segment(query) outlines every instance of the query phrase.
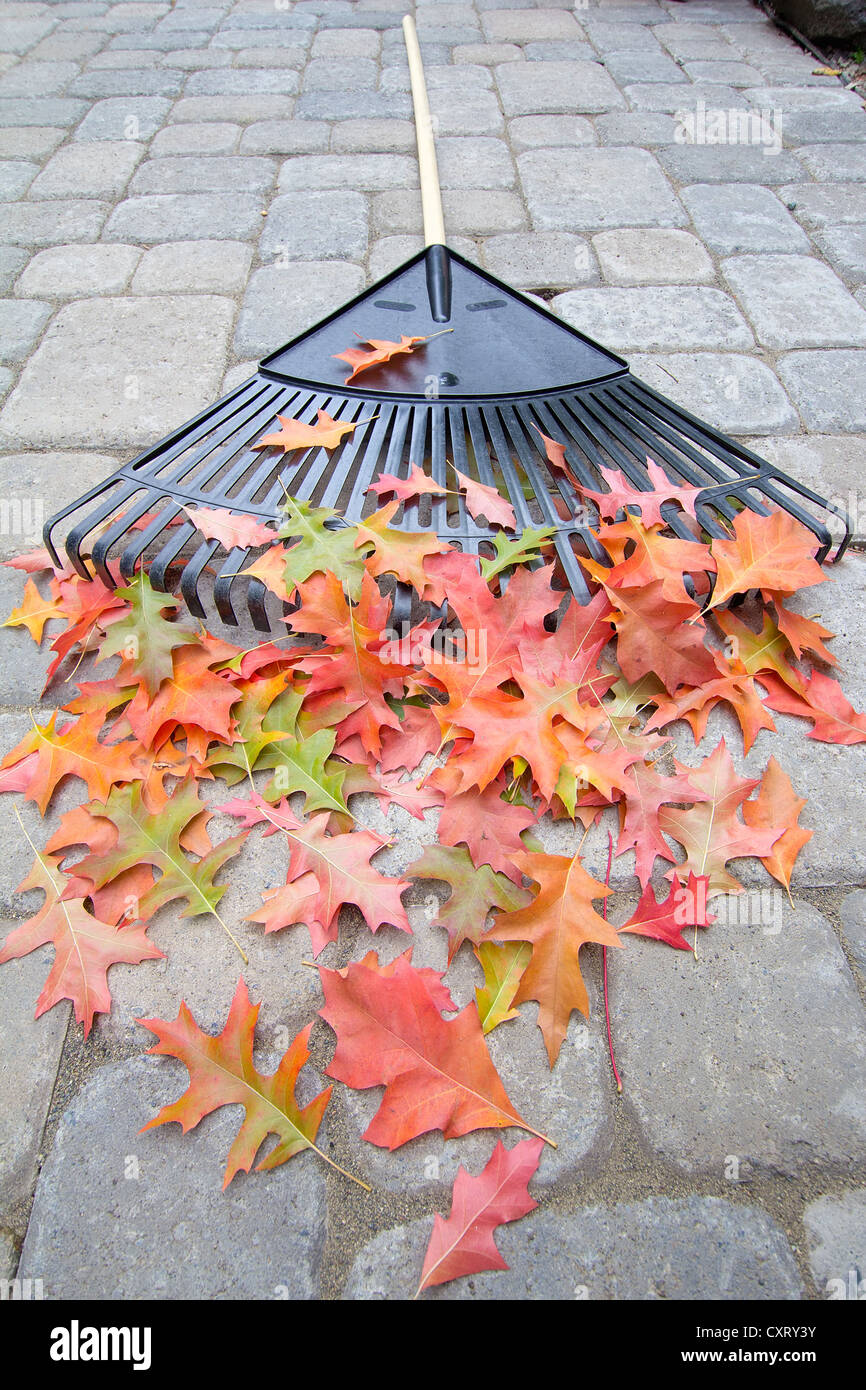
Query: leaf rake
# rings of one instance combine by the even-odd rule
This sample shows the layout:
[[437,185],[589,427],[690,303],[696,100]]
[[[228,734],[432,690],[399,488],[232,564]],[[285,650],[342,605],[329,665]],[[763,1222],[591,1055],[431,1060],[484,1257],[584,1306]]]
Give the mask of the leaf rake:
[[[253,551],[204,537],[183,508],[218,508],[266,522],[281,518],[284,497],[335,509],[346,524],[355,524],[379,505],[365,490],[384,472],[406,477],[412,463],[421,463],[437,483],[454,488],[448,465],[499,492],[514,507],[517,529],[550,528],[561,576],[581,603],[590,598],[576,552],[606,559],[591,529],[596,519],[571,480],[590,490],[605,491],[602,469],[619,469],[639,491],[652,490],[646,459],[659,463],[672,483],[702,488],[695,512],[707,536],[727,534],[726,523],[745,507],[762,514],[782,507],[816,535],[818,561],[841,558],[851,536],[846,514],[807,487],[635,378],[622,359],[446,247],[432,127],[414,22],[404,19],[416,120],[426,248],[354,300],[264,359],[255,375],[47,520],[44,543],[58,565],[55,530],[66,526],[65,551],[75,569],[114,584],[108,565],[115,561],[127,582],[143,562],[155,588],[180,591],[193,615],[206,617],[204,576],[212,574],[212,600],[222,621],[236,625],[240,591],[255,628],[268,632],[283,612],[260,579],[240,576]],[[409,531],[428,531],[475,556],[490,554],[499,530],[474,519],[453,489],[447,497],[427,496],[401,504],[392,524]],[[282,416],[314,424],[320,411],[358,427],[333,449],[254,447]],[[358,338],[393,340],[403,333],[431,338],[423,347],[364,372],[360,385],[346,385],[346,365],[336,359]],[[675,535],[693,538],[684,514],[671,502],[661,512]],[[549,463],[541,433],[563,446],[567,472]],[[398,591],[396,618],[408,613],[410,593]],[[827,527],[828,512],[842,519],[842,540]]]

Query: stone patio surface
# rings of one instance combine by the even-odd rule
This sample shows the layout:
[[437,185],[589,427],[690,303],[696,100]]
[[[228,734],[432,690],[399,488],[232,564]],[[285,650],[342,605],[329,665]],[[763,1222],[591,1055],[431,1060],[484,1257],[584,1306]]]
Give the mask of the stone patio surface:
[[[36,545],[44,517],[250,374],[257,360],[420,248],[420,200],[401,21],[407,0],[184,0],[173,2],[0,3],[0,559]],[[866,543],[866,113],[860,100],[745,0],[582,0],[571,8],[518,0],[425,1],[414,8],[427,70],[451,245],[627,358],[643,379],[848,509],[857,542]],[[697,960],[636,940],[610,968],[623,1096],[611,1084],[596,970],[590,1024],[575,1015],[556,1070],[549,1075],[531,1005],[489,1040],[512,1100],[557,1140],[532,1185],[541,1207],[498,1237],[511,1270],[454,1282],[429,1297],[498,1299],[805,1299],[852,1296],[866,1272],[866,791],[862,750],[808,741],[802,723],[782,715],[737,767],[758,770],[773,751],[809,802],[802,821],[816,833],[797,861],[790,902],[750,860],[744,901],[704,936]],[[219,1189],[237,1113],[224,1109],[184,1138],[176,1125],[139,1135],[142,1124],[186,1084],[181,1064],[141,1055],[151,1040],[134,1019],[175,1014],[182,993],[203,1028],[221,1029],[237,980],[237,957],[217,927],[166,908],[150,933],[172,960],[112,969],[114,1009],[85,1044],[65,1005],[32,1020],[50,950],[0,969],[0,1277],[40,1279],[45,1298],[401,1298],[413,1294],[434,1211],[446,1213],[458,1163],[478,1173],[493,1148],[485,1131],[448,1144],[428,1135],[389,1155],[359,1138],[380,1094],[336,1090],[321,1139],[374,1185],[368,1196],[308,1155]],[[261,1055],[271,1063],[322,1002],[302,931],[266,937],[243,919],[281,871],[273,842],[258,840],[237,863],[224,904],[250,955],[247,981],[261,1008]],[[845,690],[857,708],[865,707],[866,558],[853,548],[822,590],[799,601],[835,632]],[[46,660],[22,631],[6,631],[0,672],[0,747],[8,751],[30,726],[28,711],[64,702],[67,686],[40,696]],[[0,932],[30,913],[14,892],[30,861],[8,796],[1,799]],[[436,899],[419,889],[410,900],[418,963],[445,967],[445,933],[427,929]],[[397,811],[387,872],[411,863],[434,830]],[[466,946],[448,976],[460,1005],[481,976]],[[617,921],[635,900],[624,859],[614,867]],[[736,139],[741,112],[763,113],[763,144]],[[311,1040],[317,1073],[330,1058],[334,1036],[319,1022]],[[743,745],[728,721],[712,715],[704,752],[725,732],[734,751]],[[20,576],[0,569],[3,614],[19,600]],[[606,833],[587,840],[587,867],[603,877]],[[700,138],[715,111],[736,134],[724,144]],[[349,920],[346,943],[323,959],[340,964],[365,934]],[[388,928],[375,941],[391,957],[405,944]],[[56,796],[49,823],[75,801],[75,786]],[[45,834],[31,804],[21,805],[27,831]]]

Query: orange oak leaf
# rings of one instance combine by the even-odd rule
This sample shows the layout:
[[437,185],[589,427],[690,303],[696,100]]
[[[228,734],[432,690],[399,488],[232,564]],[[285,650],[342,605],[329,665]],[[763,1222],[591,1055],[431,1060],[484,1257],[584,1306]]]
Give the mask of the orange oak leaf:
[[345,380],[345,384],[349,384],[353,379],[365,370],[387,363],[396,355],[412,353],[416,346],[427,342],[428,338],[424,336],[409,336],[401,334],[400,341],[367,339],[359,337],[360,341],[369,344],[368,348],[351,348],[340,354],[333,354],[335,359],[346,362],[352,369],[351,373]]
[[687,858],[669,871],[667,877],[677,876],[683,882],[692,871],[698,877],[708,876],[710,882],[709,892],[742,892],[742,886],[725,868],[729,860],[753,856],[766,857],[783,832],[784,826],[761,829],[750,827],[737,815],[738,809],[758,784],[758,779],[744,779],[737,776],[723,738],[714,751],[697,769],[686,768],[676,763],[677,772],[687,776],[691,783],[706,794],[706,800],[685,809],[663,806],[659,813],[659,828],[683,846]]
[[537,1170],[543,1144],[541,1139],[527,1139],[519,1142],[509,1152],[499,1140],[490,1159],[478,1177],[473,1177],[461,1166],[458,1170],[453,1187],[451,1211],[447,1221],[437,1213],[424,1261],[418,1291],[485,1270],[510,1268],[495,1244],[494,1233],[497,1226],[517,1220],[534,1210],[538,1204],[528,1194],[528,1182]]
[[142,1128],[141,1133],[169,1122],[180,1123],[185,1134],[204,1117],[224,1105],[242,1105],[245,1117],[229,1152],[223,1184],[223,1191],[238,1172],[248,1172],[268,1135],[276,1135],[278,1142],[256,1166],[256,1171],[271,1170],[308,1148],[344,1175],[350,1177],[314,1143],[333,1088],[329,1086],[305,1106],[300,1106],[294,1094],[300,1071],[310,1056],[308,1041],[312,1023],[302,1030],[288,1047],[274,1075],[262,1075],[256,1068],[253,1058],[255,1028],[260,1006],[251,1003],[244,979],[239,980],[225,1027],[217,1037],[201,1031],[184,1001],[176,1020],[138,1019],[159,1040],[147,1053],[177,1057],[189,1072],[189,1087],[178,1100],[165,1106]]
[[804,651],[816,656],[822,661],[833,666],[838,665],[837,658],[826,646],[824,640],[836,636],[815,620],[785,608],[779,595],[770,591],[776,610],[778,627],[789,642],[796,658],[800,658]]
[[212,669],[224,656],[223,645],[210,638],[194,645],[177,648],[172,655],[173,674],[163,681],[155,696],[151,700],[142,686],[126,709],[126,718],[139,741],[147,748],[160,741],[179,725],[186,730],[197,729],[204,735],[204,746],[212,738],[229,745],[233,740],[231,710],[242,694],[232,681],[230,672],[218,673]]
[[58,714],[55,710],[46,726],[35,725],[29,734],[5,757],[0,765],[4,768],[12,767],[30,754],[36,755],[24,794],[38,805],[43,816],[59,782],[67,776],[76,776],[85,781],[90,796],[103,802],[107,799],[113,784],[141,781],[142,773],[132,755],[138,751],[133,742],[109,744],[100,742],[98,736],[104,722],[103,713],[88,714],[57,727]]
[[690,951],[695,948],[681,935],[686,927],[708,927],[716,918],[705,911],[710,880],[690,874],[687,885],[672,885],[667,900],[658,904],[651,883],[646,885],[636,909],[629,921],[617,930],[624,934],[632,933],[661,941],[675,948]]
[[526,848],[520,836],[536,819],[536,813],[528,807],[501,799],[505,788],[504,779],[495,779],[482,790],[456,791],[461,779],[459,771],[453,766],[437,770],[431,780],[445,792],[446,798],[440,814],[438,838],[445,845],[466,845],[475,865],[487,865],[518,883],[521,876],[514,862],[514,856]]
[[48,943],[55,947],[54,961],[36,1005],[36,1018],[65,998],[72,1001],[77,1021],[83,1023],[85,1038],[89,1035],[95,1013],[111,1011],[111,997],[106,977],[109,967],[115,963],[138,964],[144,960],[162,958],[163,954],[146,936],[146,927],[142,922],[117,928],[86,911],[82,898],[67,898],[68,881],[54,856],[37,854],[32,869],[16,891],[23,892],[39,889],[45,893],[45,903],[34,916],[10,932],[0,952],[0,963],[21,957]]
[[424,975],[401,956],[387,975],[361,964],[351,964],[342,971],[319,968],[326,1004],[319,1014],[337,1034],[337,1047],[326,1075],[356,1089],[385,1086],[381,1104],[363,1137],[373,1144],[393,1150],[421,1134],[440,1129],[445,1138],[454,1138],[480,1128],[520,1127],[536,1134],[514,1109],[487,1050],[474,1000],[452,1019],[444,1020]]
[[710,546],[719,572],[709,608],[715,608],[737,594],[743,594],[752,589],[770,589],[782,594],[789,594],[801,588],[823,582],[828,578],[814,558],[817,542],[813,534],[785,511],[776,511],[764,516],[747,509],[737,514],[733,522],[734,537],[730,540],[714,539]]
[[665,596],[663,580],[656,580],[636,589],[607,589],[608,595],[616,610],[612,619],[618,631],[617,660],[626,680],[635,683],[650,671],[662,680],[669,694],[674,694],[680,685],[699,686],[718,675],[712,655],[704,644],[705,629],[703,623],[696,620],[699,610],[692,601],[674,602]]
[[271,545],[276,539],[275,530],[247,515],[237,514],[222,508],[216,509],[198,508],[186,506],[185,509],[190,519],[205,538],[217,540],[228,551],[237,548],[254,548],[264,545]]
[[659,811],[662,806],[677,803],[690,805],[707,799],[708,793],[689,782],[688,769],[684,769],[673,777],[665,777],[649,764],[637,761],[628,771],[624,785],[624,808],[621,831],[616,850],[618,856],[632,849],[635,853],[635,872],[642,886],[646,887],[652,874],[656,857],[661,857],[672,863],[674,858],[662,833],[659,823]]
[[766,830],[772,827],[786,826],[784,833],[775,842],[769,854],[760,858],[770,874],[789,891],[792,870],[799,852],[812,837],[814,832],[798,825],[797,821],[808,799],[796,797],[791,781],[774,757],[771,757],[764,772],[757,798],[743,802],[742,811],[746,824],[755,829]]
[[793,691],[772,675],[763,675],[759,678],[766,691],[766,703],[775,711],[801,717],[814,722],[808,736],[812,739],[844,745],[851,745],[866,741],[866,713],[856,711],[845,696],[838,682],[816,669],[804,684],[802,695]]
[[465,493],[466,505],[471,515],[476,519],[482,516],[492,525],[498,525],[511,530],[517,526],[514,510],[510,503],[500,495],[495,487],[486,485],[469,477],[455,468],[461,491]]
[[496,941],[529,941],[532,945],[532,956],[513,999],[516,1004],[530,1000],[539,1002],[538,1019],[552,1069],[566,1035],[572,1010],[577,1009],[588,1017],[589,1000],[579,965],[579,949],[588,942],[617,947],[622,945],[614,927],[593,909],[592,900],[606,897],[611,890],[584,871],[578,855],[573,857],[523,852],[515,856],[517,867],[540,887],[530,905],[499,916],[487,936]]
[[8,627],[25,626],[32,639],[39,645],[42,640],[45,623],[64,616],[62,603],[57,595],[47,599],[42,596],[33,580],[28,578],[25,585],[24,596],[21,605],[13,610],[1,626]]
[[791,645],[767,611],[762,614],[762,629],[758,634],[729,610],[720,610],[713,614],[713,619],[725,635],[724,658],[728,669],[758,677],[763,685],[763,673],[773,672],[794,691],[802,693],[804,686],[803,676],[791,663]]
[[320,409],[317,415],[317,423],[313,425],[289,417],[277,416],[281,428],[279,432],[264,436],[251,447],[255,449],[274,447],[282,448],[285,453],[300,449],[316,448],[335,449],[341,442],[344,436],[353,432],[362,422],[337,421]]
[[447,488],[436,482],[414,463],[410,463],[410,469],[407,478],[402,478],[390,473],[382,473],[379,478],[368,486],[367,492],[380,497],[390,494],[400,501],[404,502],[424,495],[443,496],[447,495]]
[[715,564],[708,546],[695,541],[666,536],[658,526],[648,527],[628,512],[623,520],[605,528],[602,534],[604,546],[616,563],[609,567],[587,557],[581,557],[581,565],[592,577],[614,589],[641,587],[656,580],[661,581],[663,597],[675,602],[689,602],[689,596],[684,583],[684,576],[715,571]]
[[666,700],[660,699],[658,707],[645,726],[647,731],[665,727],[671,722],[682,719],[690,723],[696,744],[701,740],[705,732],[710,711],[720,702],[730,704],[742,728],[744,751],[748,752],[761,728],[775,732],[776,726],[758,694],[751,676],[744,674],[721,676],[696,689],[682,689],[674,696]]
[[428,571],[427,564],[431,557],[447,554],[447,548],[432,531],[423,533],[404,531],[390,525],[399,503],[396,499],[358,524],[356,548],[372,545],[372,550],[365,558],[366,567],[372,576],[392,575],[413,587],[421,599],[439,605],[444,602],[445,592],[441,580]]

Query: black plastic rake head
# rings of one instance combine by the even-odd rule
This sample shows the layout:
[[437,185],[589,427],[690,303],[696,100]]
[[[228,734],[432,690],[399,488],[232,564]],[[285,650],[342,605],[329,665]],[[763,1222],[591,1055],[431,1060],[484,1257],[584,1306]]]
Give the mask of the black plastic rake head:
[[[336,313],[263,360],[257,374],[48,520],[44,540],[56,563],[55,531],[71,522],[64,545],[72,565],[85,576],[88,554],[98,575],[111,585],[108,565],[115,560],[127,580],[143,562],[155,587],[180,591],[193,614],[206,618],[206,587],[223,622],[236,624],[242,599],[257,629],[268,632],[283,612],[261,582],[240,575],[252,553],[203,539],[183,507],[221,508],[268,521],[280,517],[284,495],[333,508],[351,525],[380,505],[364,491],[383,471],[405,477],[413,461],[446,487],[455,487],[450,465],[497,490],[513,504],[518,527],[551,526],[562,575],[580,602],[589,598],[576,550],[605,558],[589,528],[596,520],[564,474],[549,465],[539,430],[564,445],[570,471],[587,489],[605,491],[600,467],[620,469],[640,490],[650,490],[647,457],[661,465],[672,480],[703,488],[696,514],[708,535],[724,534],[726,522],[745,506],[759,512],[782,507],[815,533],[822,562],[834,544],[826,514],[836,513],[845,528],[833,559],[841,555],[849,540],[846,517],[815,493],[634,378],[624,361],[454,253],[438,245],[416,256]],[[428,531],[476,556],[489,550],[495,529],[471,519],[459,494],[401,505],[393,524],[405,530]],[[333,451],[315,448],[284,454],[278,448],[253,449],[281,415],[314,423],[320,409],[340,421],[364,422]],[[347,367],[333,357],[361,339],[438,333],[447,312],[449,332],[344,386]],[[666,518],[676,535],[692,538],[681,512],[671,503]],[[451,306],[430,292],[431,264],[437,284],[446,283]]]

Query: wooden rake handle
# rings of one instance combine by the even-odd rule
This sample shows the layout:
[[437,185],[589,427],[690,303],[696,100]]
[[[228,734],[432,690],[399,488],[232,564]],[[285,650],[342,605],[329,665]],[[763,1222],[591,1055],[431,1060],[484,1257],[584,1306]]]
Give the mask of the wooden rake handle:
[[437,322],[449,322],[451,309],[451,272],[449,254],[446,249],[444,220],[433,129],[419,44],[414,19],[407,15],[402,22],[408,58],[416,130],[425,245],[427,249],[426,271],[428,295],[432,317]]

